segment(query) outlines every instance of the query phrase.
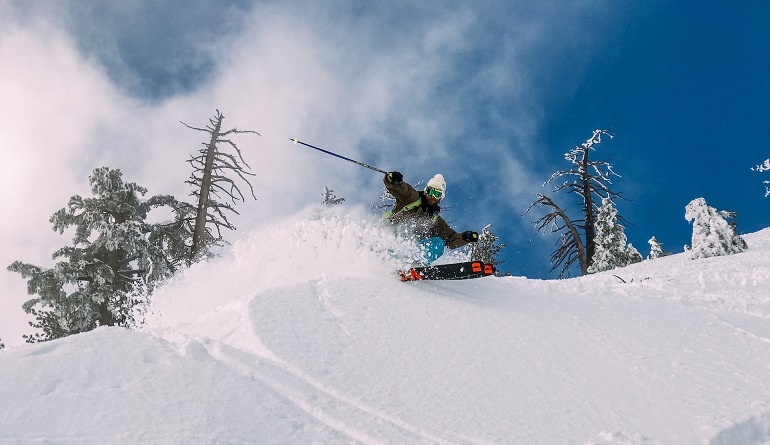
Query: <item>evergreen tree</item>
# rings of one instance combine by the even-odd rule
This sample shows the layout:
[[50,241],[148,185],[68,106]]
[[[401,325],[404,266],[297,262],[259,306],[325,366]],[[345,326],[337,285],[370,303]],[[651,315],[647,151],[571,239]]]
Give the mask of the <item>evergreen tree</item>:
[[707,205],[704,198],[697,198],[689,203],[686,207],[685,219],[693,222],[693,228],[691,252],[691,258],[694,259],[728,255],[741,252],[747,249],[747,244],[738,233],[734,223],[730,225],[725,218],[734,218],[738,215],[734,212],[723,211],[719,212],[714,208]]
[[0,350],[4,349],[5,347],[5,346],[1,339],[0,340]]
[[334,194],[333,190],[329,189],[328,187],[324,187],[324,191],[322,195],[323,200],[322,202],[324,205],[331,206],[337,205],[345,201],[345,198],[337,198]]
[[624,232],[625,227],[618,223],[617,211],[610,198],[603,198],[602,204],[598,210],[596,222],[595,252],[593,262],[589,268],[589,273],[601,272],[625,266],[642,260],[641,255],[633,246],[627,243],[627,238]]
[[[193,166],[193,172],[187,183],[194,187],[192,194],[197,200],[196,208],[184,210],[189,215],[188,224],[192,225],[193,237],[188,259],[189,263],[211,255],[210,248],[214,246],[221,246],[224,242],[221,229],[236,230],[235,226],[231,224],[225,211],[239,214],[230,203],[218,201],[223,195],[233,203],[246,200],[241,190],[231,176],[238,176],[250,189],[252,197],[256,200],[253,187],[245,176],[256,176],[247,171],[250,167],[243,159],[240,149],[228,137],[235,134],[250,133],[260,135],[256,131],[232,129],[223,132],[222,125],[225,116],[217,109],[214,118],[209,120],[210,125],[205,128],[196,128],[181,122],[185,126],[191,129],[207,133],[210,137],[209,141],[203,143],[204,147],[187,161]],[[216,229],[216,237],[211,228]],[[232,150],[228,153],[227,146]]]
[[[752,168],[753,171],[762,172],[766,171],[770,171],[770,158],[764,161],[763,164],[758,165],[754,168]],[[765,184],[765,197],[769,196],[770,194],[770,187],[766,184],[770,184],[770,180],[766,180],[762,182]]]
[[650,245],[651,249],[650,253],[647,258],[648,260],[655,259],[670,255],[672,253],[667,251],[663,250],[662,245],[658,241],[654,235],[648,242]]
[[28,294],[37,296],[23,304],[24,311],[36,317],[36,323],[29,323],[44,332],[25,337],[28,342],[45,341],[93,329],[101,325],[132,326],[136,321],[133,317],[134,309],[159,282],[173,274],[181,261],[181,248],[188,240],[189,233],[179,232],[180,222],[150,224],[145,221],[150,210],[164,206],[175,208],[182,206],[172,196],[155,196],[145,201],[139,198],[147,193],[146,189],[134,183],[123,183],[121,171],[104,167],[95,169],[90,177],[92,198],[73,196],[66,207],[59,210],[50,219],[54,229],[60,233],[74,226],[73,245],[60,249],[52,255],[58,261],[52,269],[16,261],[7,268],[28,280]]
[[505,262],[496,260],[502,248],[505,247],[505,244],[494,244],[500,239],[491,230],[492,224],[487,224],[482,230],[477,243],[472,244],[470,252],[470,259],[474,261],[481,261],[488,264],[493,264],[496,266]]
[[642,262],[644,258],[643,257],[634,246],[630,243],[629,243],[627,247],[628,260],[628,264],[632,264]]

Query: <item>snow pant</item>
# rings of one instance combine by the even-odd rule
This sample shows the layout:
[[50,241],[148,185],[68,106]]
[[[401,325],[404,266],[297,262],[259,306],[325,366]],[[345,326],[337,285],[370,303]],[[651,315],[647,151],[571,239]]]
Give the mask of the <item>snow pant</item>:
[[443,239],[439,237],[434,237],[430,238],[422,239],[418,242],[424,261],[425,259],[425,265],[429,265],[442,256],[445,250],[445,243]]

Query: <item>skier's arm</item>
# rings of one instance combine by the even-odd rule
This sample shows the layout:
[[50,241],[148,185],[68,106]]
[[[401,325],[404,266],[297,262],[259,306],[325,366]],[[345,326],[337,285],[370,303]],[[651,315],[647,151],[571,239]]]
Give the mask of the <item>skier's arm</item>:
[[383,181],[386,188],[396,199],[398,201],[406,204],[416,201],[419,197],[419,193],[409,184],[403,181],[403,175],[398,172],[390,172],[384,176]]
[[438,236],[442,238],[448,248],[453,249],[463,246],[471,242],[473,242],[471,237],[467,237],[463,236],[468,232],[458,233],[448,225],[444,219],[439,216],[435,222],[433,228]]

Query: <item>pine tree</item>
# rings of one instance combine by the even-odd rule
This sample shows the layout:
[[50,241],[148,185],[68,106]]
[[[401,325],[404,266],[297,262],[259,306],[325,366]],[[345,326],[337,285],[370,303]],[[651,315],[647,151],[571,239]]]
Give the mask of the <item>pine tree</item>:
[[589,268],[589,273],[593,273],[610,270],[641,261],[642,257],[634,247],[627,243],[627,238],[624,232],[625,227],[618,223],[617,211],[610,198],[603,198],[602,204],[598,210],[596,224],[595,252],[593,262]]
[[634,246],[630,243],[629,243],[627,247],[628,262],[629,266],[631,264],[642,262],[644,258],[643,257]]
[[672,253],[667,251],[663,250],[662,245],[658,241],[654,235],[648,242],[650,245],[651,249],[650,253],[647,258],[648,260],[655,259],[670,255]]
[[5,347],[5,346],[1,339],[0,340],[0,350],[4,349]]
[[337,205],[345,201],[345,198],[338,198],[334,195],[334,191],[325,186],[324,191],[321,196],[322,196],[323,200],[322,202],[324,205],[331,206]]
[[497,261],[497,258],[502,248],[505,247],[505,244],[494,244],[500,239],[491,230],[492,224],[488,224],[483,228],[478,240],[478,242],[472,244],[470,255],[471,260],[476,261],[481,261],[488,264],[498,265],[504,263],[504,261]]
[[747,244],[737,232],[735,225],[727,222],[725,218],[734,218],[738,215],[734,212],[723,211],[719,212],[714,208],[707,205],[704,198],[697,198],[689,203],[686,207],[685,219],[693,222],[693,228],[691,254],[692,259],[729,255],[741,252],[747,249]]
[[[256,200],[253,187],[245,176],[256,176],[247,171],[250,167],[244,160],[238,146],[227,137],[234,134],[251,133],[259,135],[256,131],[232,129],[223,132],[222,125],[225,116],[217,109],[214,118],[209,120],[210,125],[205,128],[197,128],[180,122],[190,129],[207,133],[210,137],[209,141],[203,143],[204,147],[187,161],[193,166],[193,172],[187,183],[194,187],[192,194],[197,200],[196,208],[184,211],[193,222],[193,238],[189,254],[188,263],[211,255],[210,248],[214,246],[221,246],[224,242],[221,229],[235,230],[236,228],[228,219],[225,211],[239,214],[230,203],[217,201],[224,195],[233,203],[246,200],[236,182],[230,176],[235,175],[250,188],[252,197]],[[227,151],[222,147],[229,147],[233,152]],[[211,227],[217,232],[216,237]]]
[[93,329],[101,325],[131,326],[138,321],[133,318],[134,310],[154,287],[174,272],[181,263],[182,248],[189,240],[187,232],[179,231],[181,221],[152,225],[145,221],[150,210],[164,206],[175,208],[181,205],[172,196],[155,196],[145,201],[139,198],[147,193],[146,189],[134,183],[123,183],[121,171],[105,167],[95,169],[90,177],[92,198],[73,196],[66,207],[59,210],[50,219],[54,229],[60,233],[71,227],[75,228],[72,245],[55,251],[52,258],[60,260],[51,269],[16,261],[7,268],[28,280],[28,294],[37,296],[24,303],[23,309],[37,319],[31,326],[42,329],[43,333],[25,337],[28,342],[45,341]]

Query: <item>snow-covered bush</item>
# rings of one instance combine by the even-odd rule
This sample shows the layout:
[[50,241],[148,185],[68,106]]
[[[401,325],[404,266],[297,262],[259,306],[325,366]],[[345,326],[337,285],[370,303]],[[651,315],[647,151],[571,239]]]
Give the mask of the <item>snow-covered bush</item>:
[[600,272],[626,266],[630,264],[642,261],[642,256],[631,244],[627,244],[627,238],[624,232],[625,227],[617,222],[618,216],[611,199],[603,197],[602,204],[598,210],[596,225],[595,250],[592,263],[589,268],[589,273]]
[[496,265],[501,264],[505,261],[498,261],[497,258],[502,248],[505,247],[505,244],[494,244],[500,239],[491,230],[491,224],[487,224],[482,230],[477,243],[472,244],[470,252],[470,258],[473,260]]
[[[770,158],[765,160],[762,164],[758,165],[754,168],[752,168],[753,171],[762,172],[766,171],[770,171]],[[766,180],[765,179],[764,184],[766,184],[765,188],[765,197],[767,197],[770,193],[770,187],[766,185],[770,184],[770,180]]]
[[747,244],[737,232],[734,226],[728,223],[725,218],[733,218],[737,215],[733,212],[723,211],[719,212],[714,208],[707,205],[704,198],[697,198],[690,202],[686,207],[685,217],[687,221],[693,221],[692,241],[690,250],[692,259],[729,255],[741,252],[747,249]]
[[329,206],[337,205],[345,201],[345,198],[339,198],[335,195],[333,190],[325,186],[324,191],[321,195],[323,199],[322,204]]

